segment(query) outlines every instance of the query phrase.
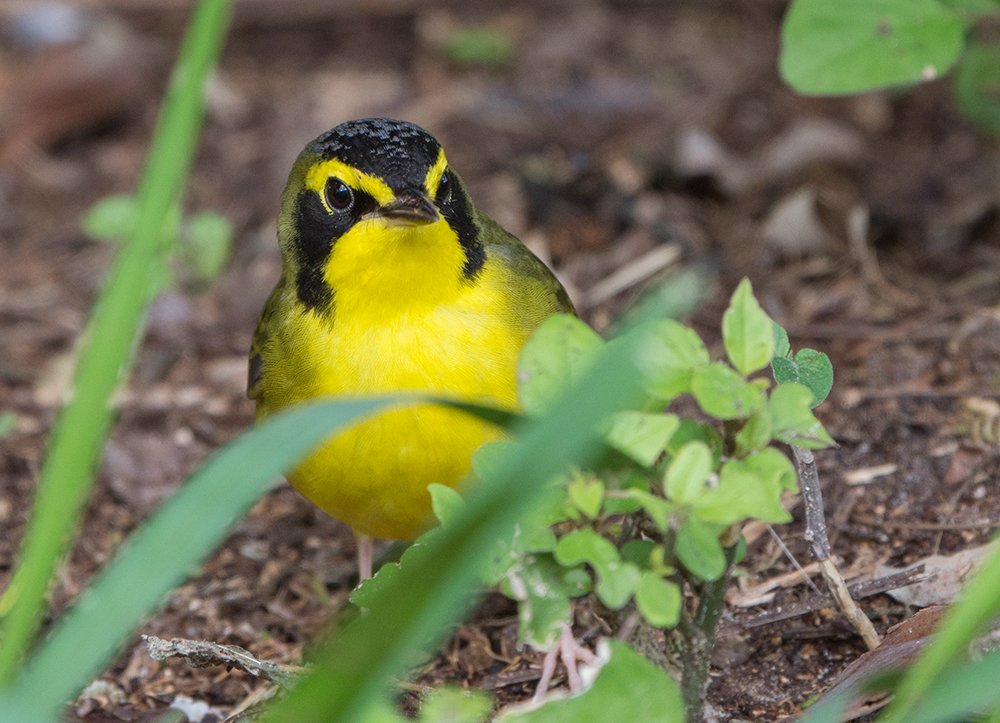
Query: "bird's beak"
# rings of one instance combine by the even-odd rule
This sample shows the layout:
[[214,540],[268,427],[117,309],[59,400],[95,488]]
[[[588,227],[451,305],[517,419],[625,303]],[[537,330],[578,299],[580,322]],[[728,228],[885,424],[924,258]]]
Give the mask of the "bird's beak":
[[422,193],[415,191],[403,193],[397,198],[378,209],[376,215],[386,219],[390,223],[410,225],[416,225],[435,222],[439,219],[439,213],[433,202]]

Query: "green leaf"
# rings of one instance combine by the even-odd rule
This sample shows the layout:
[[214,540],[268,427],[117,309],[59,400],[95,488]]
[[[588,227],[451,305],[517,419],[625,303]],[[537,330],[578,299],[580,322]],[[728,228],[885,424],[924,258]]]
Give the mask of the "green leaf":
[[649,467],[659,458],[668,442],[681,423],[675,414],[658,414],[629,410],[623,410],[613,414],[610,421],[610,428],[604,438],[613,447],[630,457],[641,465]]
[[652,540],[642,539],[635,539],[628,542],[622,547],[620,552],[623,561],[632,563],[642,569],[650,569],[650,556],[656,545]]
[[688,570],[704,580],[717,580],[725,573],[726,563],[724,551],[718,539],[725,526],[705,522],[692,515],[678,533],[675,545],[675,551],[679,560]]
[[775,448],[770,447],[747,457],[742,463],[745,468],[750,470],[778,488],[792,492],[798,492],[797,477],[793,464],[782,452]]
[[669,517],[674,509],[674,505],[670,502],[643,490],[639,489],[631,489],[627,491],[630,496],[640,504],[660,531],[666,533],[669,523]]
[[[349,594],[349,601],[360,608],[369,608],[379,600],[386,590],[391,590],[395,579],[398,575],[402,565],[409,564],[411,559],[415,556],[419,557],[419,549],[425,544],[418,540],[406,548],[399,562],[391,562],[383,565],[374,573],[373,577],[363,581]],[[433,530],[424,534],[433,534]],[[415,560],[412,564],[416,564]]]
[[735,453],[736,458],[742,458],[751,453],[765,448],[771,440],[770,414],[764,410],[756,413],[747,419],[744,425],[735,435],[736,448]]
[[449,61],[458,65],[477,65],[500,66],[508,64],[513,56],[513,45],[508,37],[501,31],[485,27],[463,27],[455,30],[450,37],[444,50]]
[[557,645],[564,627],[572,623],[573,616],[570,598],[588,593],[591,589],[589,576],[584,572],[581,579],[578,568],[565,569],[553,559],[553,555],[541,554],[524,558],[522,563],[508,572],[501,582],[500,589],[507,596],[518,601],[518,642],[545,651],[554,649]]
[[735,552],[733,556],[733,565],[737,565],[745,559],[747,551],[747,542],[745,536],[741,533],[738,540]]
[[798,381],[812,391],[813,395],[811,407],[815,407],[825,400],[832,388],[833,380],[833,368],[829,358],[825,353],[810,349],[802,349],[795,356],[795,362],[798,367]]
[[706,483],[712,470],[712,455],[710,449],[703,442],[695,441],[687,444],[679,450],[667,469],[665,477],[665,491],[669,500],[681,505],[690,504],[707,491]]
[[452,684],[446,684],[431,691],[421,703],[419,719],[424,723],[480,723],[486,719],[492,707],[492,702],[489,695],[483,691],[462,689]]
[[780,384],[786,382],[799,382],[799,370],[798,366],[793,359],[775,356],[771,364],[773,374],[776,382]]
[[[483,568],[482,577],[484,583],[488,585],[496,585],[506,576],[521,566],[529,565],[534,553],[553,552],[557,543],[554,532],[536,514],[524,517],[520,520],[510,538],[497,540]],[[423,535],[418,541],[423,540]]]
[[827,355],[812,349],[803,349],[796,354],[794,360],[776,356],[771,365],[775,380],[779,384],[786,382],[797,382],[809,388],[813,394],[813,399],[810,406],[814,408],[824,401],[832,388],[833,380],[833,367]]
[[89,238],[99,241],[108,241],[122,238],[131,233],[135,223],[137,211],[137,204],[135,198],[129,195],[116,194],[107,196],[99,200],[86,212],[82,224],[83,231]]
[[728,357],[735,368],[744,377],[767,366],[774,356],[775,342],[772,322],[754,297],[750,280],[743,278],[731,298],[730,304],[723,316],[722,325],[723,339]]
[[213,281],[221,275],[230,257],[234,232],[231,223],[221,214],[208,211],[194,215],[186,225],[184,237],[187,243],[183,256],[184,261],[197,275],[201,281]]
[[558,314],[550,317],[542,323],[521,350],[518,365],[518,395],[527,415],[538,416],[548,412],[571,385],[577,382],[592,363],[604,345],[603,340],[585,323],[573,316]]
[[0,440],[14,432],[17,426],[17,413],[7,410],[0,413]]
[[964,115],[989,133],[1000,136],[1000,44],[971,41],[959,63],[954,80],[954,91],[960,107]]
[[516,451],[516,442],[500,440],[485,443],[476,450],[472,459],[473,472],[482,480],[488,480],[496,476],[508,457]]
[[708,365],[710,361],[707,350],[696,332],[673,320],[659,320],[653,328],[653,333],[641,348],[637,358],[644,385],[650,393],[663,399],[669,400],[681,394],[690,392],[693,371]]
[[636,586],[635,595],[636,604],[646,621],[654,627],[667,628],[675,626],[679,619],[682,598],[680,590],[676,584],[665,580],[655,573],[646,571],[642,575]]
[[650,555],[650,563],[649,568],[662,577],[666,577],[675,573],[676,569],[672,566],[665,564],[666,554],[665,548],[661,545],[656,545],[653,549]]
[[[622,513],[628,514],[638,510],[642,507],[635,499],[618,494],[605,496],[603,507],[605,516]],[[633,471],[626,475],[624,479],[619,479],[617,485],[618,491],[628,494],[630,490],[637,490],[648,493],[651,488],[651,483],[648,475],[639,471]],[[607,480],[611,482],[613,478],[609,475]]]
[[599,479],[580,476],[572,480],[568,489],[569,498],[575,506],[589,518],[594,519],[599,517],[604,497],[605,487]]
[[522,713],[514,712],[501,716],[497,723],[608,723],[612,721],[632,721],[646,723],[681,723],[684,719],[684,704],[677,686],[664,671],[635,652],[624,643],[612,639],[607,643],[611,659],[604,665],[590,689],[578,696],[551,700],[537,709]]
[[598,573],[598,580],[596,591],[598,597],[604,605],[613,610],[621,609],[630,599],[641,576],[641,571],[636,565],[626,562],[618,562],[596,569]]
[[557,561],[564,566],[569,566],[584,562],[590,563],[596,570],[620,562],[619,552],[609,540],[589,529],[582,529],[571,532],[559,539],[554,552]]
[[748,417],[765,407],[764,397],[759,388],[747,382],[737,373],[723,364],[714,363],[693,374],[692,390],[696,400],[704,412],[720,420],[730,420]]
[[465,503],[458,491],[444,485],[434,483],[427,486],[432,499],[432,508],[434,515],[441,524],[448,524],[464,512]]
[[592,530],[584,529],[571,532],[560,539],[555,550],[555,558],[562,565],[569,566],[584,562],[590,564],[598,575],[597,594],[604,604],[613,609],[618,609],[625,604],[631,596],[640,575],[639,568],[630,563],[623,563],[618,551],[612,543]]
[[696,422],[690,419],[681,419],[680,426],[678,430],[671,439],[667,447],[668,454],[675,455],[687,443],[693,441],[700,441],[706,444],[712,452],[712,468],[717,469],[721,462],[724,442],[718,431],[712,425]]
[[724,525],[728,525],[750,518],[767,522],[782,523],[791,521],[791,516],[781,507],[780,500],[782,488],[778,479],[771,477],[765,479],[758,474],[754,468],[740,461],[732,460],[723,465],[720,474],[718,488],[708,493],[694,503],[695,513],[699,519]]
[[778,385],[771,394],[770,403],[771,425],[773,437],[789,444],[811,449],[825,448],[834,444],[829,435],[812,413],[810,406],[814,398],[813,392],[803,385],[795,383],[784,383]]
[[786,14],[782,29],[782,51],[779,63],[782,78],[800,93],[812,95],[839,95],[857,93],[888,86],[913,84],[938,77],[948,71],[963,48],[965,25],[961,18],[935,0],[795,0]]
[[774,358],[788,358],[791,354],[791,349],[788,334],[778,323],[772,320],[773,330],[775,341],[775,347]]

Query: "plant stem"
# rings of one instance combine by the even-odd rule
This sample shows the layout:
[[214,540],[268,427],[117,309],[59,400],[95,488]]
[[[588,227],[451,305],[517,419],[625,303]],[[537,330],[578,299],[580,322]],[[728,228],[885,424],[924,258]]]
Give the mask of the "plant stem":
[[714,646],[714,636],[724,605],[724,597],[730,570],[737,551],[737,544],[725,548],[726,572],[717,580],[702,582],[698,587],[698,605],[693,619],[683,608],[679,628],[684,640],[682,659],[683,668],[681,686],[685,706],[685,716],[687,723],[701,723],[704,700],[704,691]]

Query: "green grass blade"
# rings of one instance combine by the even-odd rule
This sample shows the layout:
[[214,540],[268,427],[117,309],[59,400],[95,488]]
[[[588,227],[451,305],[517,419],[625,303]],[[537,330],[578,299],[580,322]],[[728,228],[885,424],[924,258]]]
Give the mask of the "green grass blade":
[[141,621],[141,617],[156,607],[166,593],[184,578],[278,475],[330,434],[330,430],[393,401],[385,398],[310,405],[268,419],[259,427],[235,440],[214,456],[179,492],[143,525],[45,641],[13,688],[0,696],[0,723],[47,723],[56,719],[59,707],[74,696],[102,666]]
[[230,0],[202,0],[195,9],[174,71],[137,196],[139,216],[132,235],[120,251],[106,287],[93,312],[88,334],[89,338],[77,371],[74,395],[56,423],[42,471],[18,569],[3,599],[4,619],[0,639],[0,684],[11,682],[33,639],[45,604],[45,593],[91,488],[93,473],[113,416],[108,401],[120,379],[128,374],[132,349],[162,261],[160,245],[166,215],[179,196],[193,156],[203,117],[205,84],[223,45],[230,9]]
[[944,723],[951,721],[984,720],[981,716],[984,710],[1000,702],[1000,688],[996,685],[1000,672],[1000,653],[993,652],[977,662],[961,666],[942,676],[926,693],[919,705],[907,718],[907,723]]
[[597,422],[641,396],[638,374],[632,364],[639,332],[613,343],[573,389],[545,418],[531,426],[496,478],[471,490],[465,514],[427,543],[423,564],[402,568],[377,603],[371,605],[368,614],[344,630],[324,652],[314,673],[304,680],[288,698],[272,710],[266,721],[305,723],[357,720],[369,705],[383,696],[390,678],[411,662],[413,653],[433,640],[466,604],[475,588],[481,563],[498,537],[511,531],[517,520],[553,488],[547,482],[571,461],[583,462],[603,450]]
[[966,650],[969,643],[996,615],[1000,607],[1000,585],[996,584],[1000,576],[1000,551],[989,558],[965,587],[960,598],[950,606],[944,615],[928,648],[900,683],[888,711],[880,720],[895,722],[907,719],[919,708],[922,696],[935,687],[941,675],[958,654]]

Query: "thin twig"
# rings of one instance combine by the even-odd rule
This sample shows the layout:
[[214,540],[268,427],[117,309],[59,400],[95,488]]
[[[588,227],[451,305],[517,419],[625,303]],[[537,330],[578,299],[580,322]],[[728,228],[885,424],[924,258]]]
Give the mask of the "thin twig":
[[1000,520],[994,520],[990,519],[946,522],[931,522],[885,519],[860,514],[852,517],[856,524],[877,527],[885,527],[894,529],[909,530],[938,531],[954,531],[966,529],[988,529],[1000,526]]
[[806,539],[810,544],[819,563],[828,587],[841,609],[861,635],[869,649],[874,649],[879,645],[880,639],[871,622],[854,601],[849,592],[845,581],[830,558],[829,542],[827,537],[823,501],[814,457],[808,449],[792,446],[806,511]]
[[239,646],[228,646],[202,641],[174,638],[169,641],[153,636],[142,635],[153,660],[162,661],[170,657],[180,657],[193,667],[206,667],[219,665],[242,670],[256,677],[260,677],[276,683],[287,689],[291,689],[308,670],[304,667],[278,664],[272,661],[259,660]]
[[[830,606],[834,601],[832,595],[826,594],[818,597],[813,596],[797,602],[782,605],[775,609],[749,615],[735,615],[732,622],[742,629],[748,629],[806,614]],[[924,565],[918,565],[916,567],[876,579],[850,585],[848,590],[853,598],[862,598],[900,588],[929,579],[932,575],[924,572]]]
[[811,578],[806,572],[791,552],[780,538],[771,525],[767,523],[766,528],[787,559],[790,561],[803,580],[818,594],[822,594],[818,587],[813,583]]

